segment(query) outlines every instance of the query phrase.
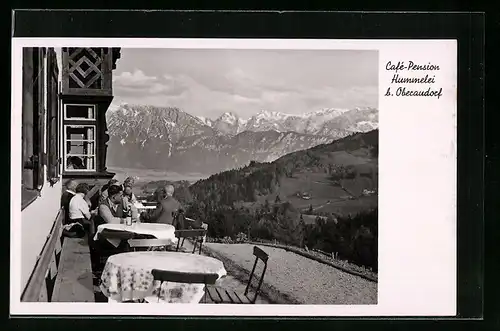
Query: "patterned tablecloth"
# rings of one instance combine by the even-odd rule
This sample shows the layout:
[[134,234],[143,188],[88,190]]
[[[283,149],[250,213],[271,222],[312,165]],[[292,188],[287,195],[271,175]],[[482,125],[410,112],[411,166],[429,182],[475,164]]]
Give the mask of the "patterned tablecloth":
[[[102,274],[101,292],[113,301],[121,302],[131,300],[146,299],[150,302],[158,302],[157,298],[160,282],[153,280],[151,270],[156,269],[172,271],[206,273],[217,273],[221,278],[227,274],[222,262],[216,259],[202,255],[174,252],[154,252],[135,252],[118,254],[109,257]],[[164,282],[161,287],[159,303],[198,303],[204,294],[204,284],[195,284]]]
[[[144,234],[151,235],[158,239],[163,239],[170,240],[173,244],[177,244],[177,239],[175,236],[175,226],[168,224],[146,223],[133,223],[132,225],[128,226],[124,224],[103,224],[98,226],[96,233],[93,240],[98,240],[99,234],[105,229],[119,231],[124,231],[131,232],[139,234]],[[111,243],[117,248],[120,242],[120,240],[107,240]]]

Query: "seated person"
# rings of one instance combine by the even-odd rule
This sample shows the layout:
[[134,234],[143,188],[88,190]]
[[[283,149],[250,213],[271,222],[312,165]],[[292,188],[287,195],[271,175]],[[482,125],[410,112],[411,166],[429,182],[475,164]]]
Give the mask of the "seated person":
[[82,224],[85,230],[89,233],[93,232],[92,224],[91,220],[92,214],[89,209],[89,205],[84,196],[88,193],[89,189],[88,184],[84,183],[79,183],[75,190],[76,194],[71,200],[69,204],[69,215],[70,223],[78,223]]
[[119,185],[117,179],[112,179],[106,184],[102,186],[100,194],[99,204],[107,199],[108,195],[108,188],[112,185]]
[[[175,226],[174,222],[174,218],[177,212],[182,209],[181,205],[173,196],[174,192],[174,188],[172,185],[168,185],[162,190],[158,191],[158,203],[156,209],[145,219],[148,221],[154,223],[170,224]],[[164,196],[161,200],[160,198],[164,191]]]
[[68,158],[67,163],[67,169],[84,169],[86,168],[81,158],[76,156],[72,156]]
[[135,196],[132,191],[132,187],[127,185],[128,184],[124,184],[124,189],[123,193],[124,203],[127,204],[129,203],[134,204],[137,202],[137,198]]
[[[128,209],[128,206],[124,206],[123,195],[123,190],[121,186],[117,185],[111,185],[108,189],[108,196],[105,200],[100,203],[99,208],[99,215],[104,223],[111,223],[118,224],[122,223],[122,219],[126,217],[124,211]],[[137,218],[137,210],[134,208],[132,208],[132,219]]]
[[69,211],[69,205],[71,200],[76,194],[75,190],[78,184],[75,180],[70,179],[66,184],[66,189],[64,193],[62,194],[61,199],[61,206],[64,210],[65,214],[64,224],[70,224]]
[[133,187],[135,183],[135,179],[132,177],[128,177],[124,180],[123,185],[126,186],[130,186],[131,188]]

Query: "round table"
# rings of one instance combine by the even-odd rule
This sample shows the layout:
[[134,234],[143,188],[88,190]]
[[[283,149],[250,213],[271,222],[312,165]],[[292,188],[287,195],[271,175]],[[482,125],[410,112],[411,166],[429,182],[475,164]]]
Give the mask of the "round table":
[[[226,276],[226,271],[222,262],[214,258],[201,255],[176,252],[166,252],[153,251],[149,252],[134,252],[117,254],[109,257],[104,268],[101,278],[102,282],[100,287],[103,294],[113,301],[120,302],[132,300],[145,299],[149,302],[174,303],[197,303],[202,299],[204,292],[204,284],[196,284],[165,282],[160,286],[160,281],[154,281],[151,271],[155,269],[170,271],[217,274],[221,277]],[[158,290],[160,290],[160,298],[158,301]]]
[[[177,239],[175,236],[175,227],[169,224],[151,223],[133,223],[132,225],[128,226],[124,224],[112,224],[108,223],[106,224],[102,224],[98,226],[96,233],[93,240],[98,240],[99,236],[99,233],[106,229],[109,230],[130,232],[138,234],[149,235],[153,236],[158,239],[170,240],[172,244],[177,244]],[[109,240],[115,246],[119,245],[119,240],[115,241]]]

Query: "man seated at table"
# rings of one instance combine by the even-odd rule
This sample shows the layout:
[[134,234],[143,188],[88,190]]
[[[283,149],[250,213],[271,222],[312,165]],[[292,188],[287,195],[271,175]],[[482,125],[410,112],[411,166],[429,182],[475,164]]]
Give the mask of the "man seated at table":
[[[131,206],[124,206],[123,195],[123,188],[119,185],[111,185],[108,189],[108,196],[99,206],[99,215],[104,223],[111,223],[118,224],[122,223],[122,218],[126,217],[124,211],[131,207]],[[138,215],[137,213],[137,209],[131,208],[132,214],[132,219],[136,219]]]
[[163,199],[159,200],[156,208],[148,217],[147,221],[154,223],[170,224],[175,226],[174,222],[174,218],[177,213],[182,210],[182,206],[173,196],[175,190],[173,185],[166,185],[159,193],[164,195]]
[[108,197],[108,188],[112,185],[119,185],[117,179],[112,179],[106,184],[102,186],[100,194],[99,204],[105,201]]

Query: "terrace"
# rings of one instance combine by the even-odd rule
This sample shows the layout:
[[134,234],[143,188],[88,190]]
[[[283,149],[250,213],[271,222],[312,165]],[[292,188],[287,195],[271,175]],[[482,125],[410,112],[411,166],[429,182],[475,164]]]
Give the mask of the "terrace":
[[[223,271],[216,282],[216,287],[229,291],[226,293],[244,293],[254,262],[253,247],[257,246],[269,255],[269,259],[262,283],[255,304],[375,304],[377,299],[377,280],[375,275],[362,270],[354,270],[349,266],[312,252],[303,252],[274,243],[263,243],[245,242],[224,244],[204,241],[200,251],[198,238],[185,239],[179,251],[174,243],[163,252],[142,252],[146,254],[184,255],[184,259],[190,256],[197,256],[202,259],[219,261]],[[110,267],[105,264],[98,271],[91,262],[93,253],[89,242],[92,236],[81,238],[63,238],[62,253],[59,259],[58,271],[52,296],[52,302],[95,302],[100,303],[117,302],[109,297],[109,289],[103,288],[102,271],[109,271]],[[196,296],[190,299],[184,282],[184,288],[185,294],[176,293],[174,286],[166,296],[177,297],[166,302],[212,302],[210,295]],[[122,254],[133,254],[134,248],[129,247],[120,252],[113,252],[115,257]],[[258,275],[264,270],[259,263],[253,274]],[[250,288],[257,288],[258,278],[254,276]],[[188,273],[198,271],[189,266],[185,265],[179,268],[185,268]],[[138,271],[152,272],[142,267]],[[179,298],[186,295],[186,301]],[[132,300],[122,300],[127,303]]]

